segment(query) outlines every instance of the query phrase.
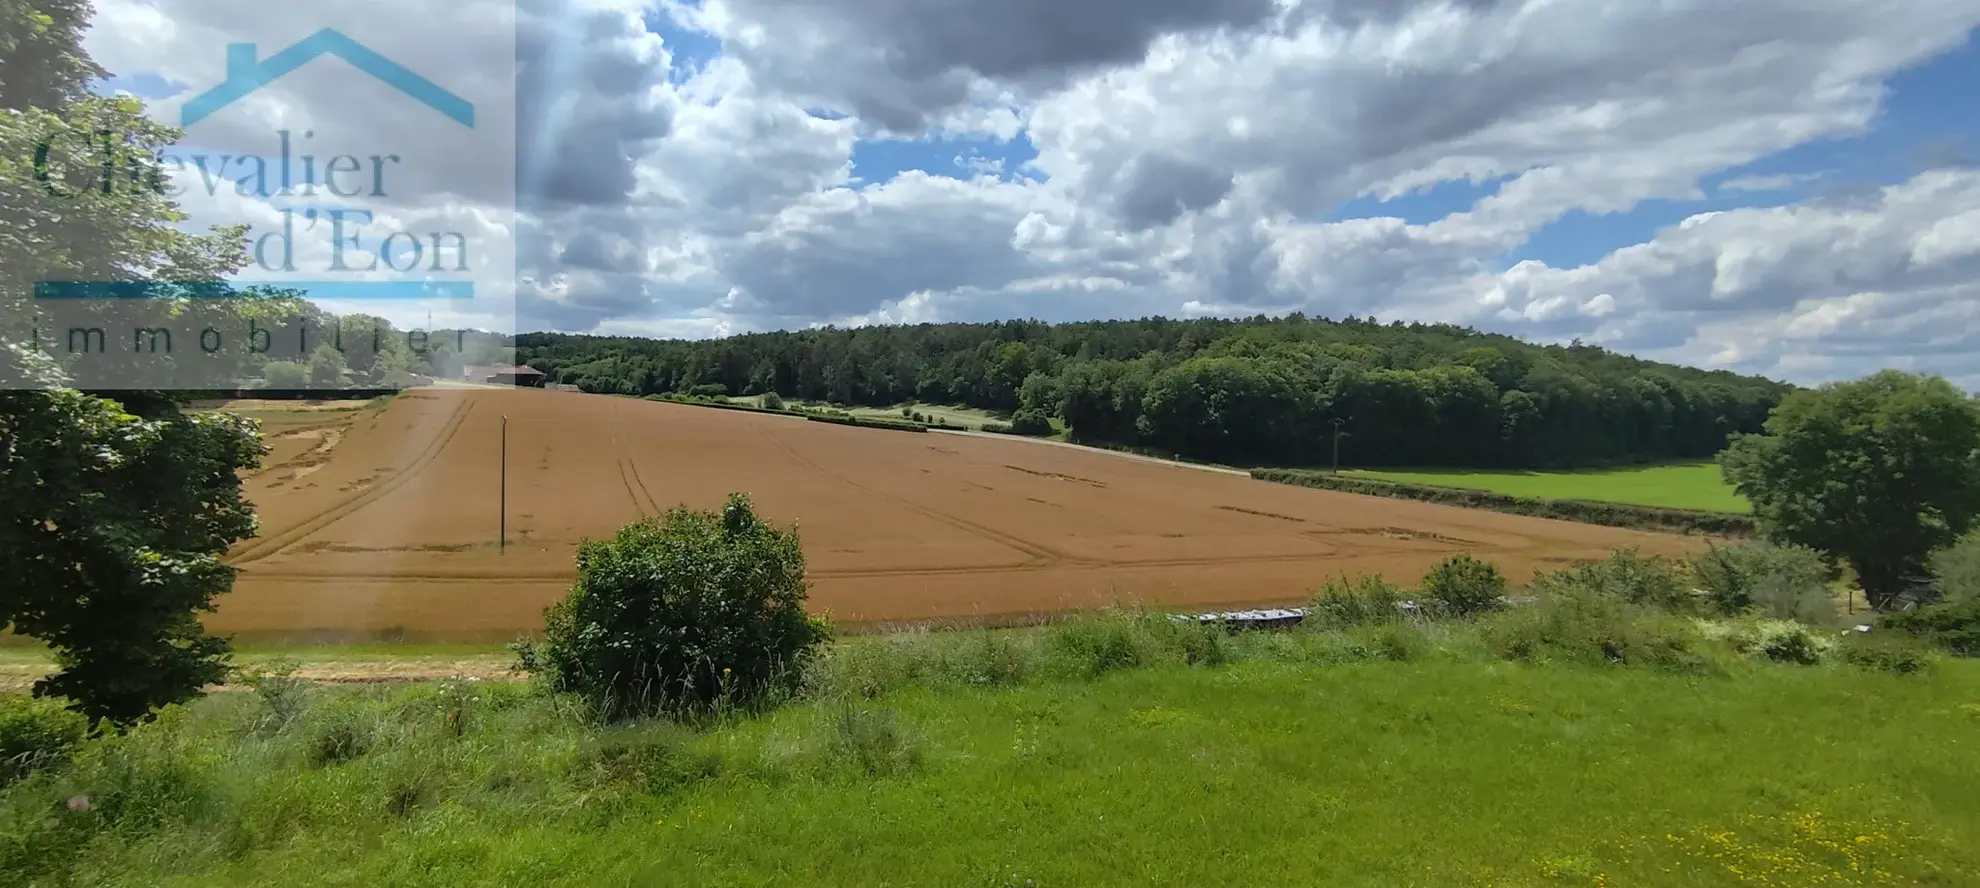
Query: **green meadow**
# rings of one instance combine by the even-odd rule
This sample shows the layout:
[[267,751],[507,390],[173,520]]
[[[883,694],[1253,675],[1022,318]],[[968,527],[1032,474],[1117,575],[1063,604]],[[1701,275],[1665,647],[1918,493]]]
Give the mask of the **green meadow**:
[[1694,510],[1745,513],[1752,507],[1723,480],[1716,464],[1699,463],[1598,470],[1556,471],[1525,471],[1411,470],[1407,471],[1355,470],[1352,475],[1396,482],[1480,489],[1510,495],[1547,499],[1576,499]]
[[0,869],[10,884],[136,886],[622,886],[948,886],[1961,885],[1980,869],[1980,663],[1942,660],[1919,675],[1864,668],[1827,655],[1811,666],[1736,655],[1675,624],[1638,617],[1615,624],[1624,637],[1665,633],[1627,665],[1574,659],[1507,661],[1499,639],[1532,636],[1532,618],[1511,614],[1478,623],[1411,622],[1363,628],[1203,637],[1130,616],[1100,616],[1018,633],[948,632],[846,639],[833,645],[797,700],[689,723],[598,724],[574,700],[521,683],[461,681],[357,688],[314,687],[264,675],[253,690],[211,695],[120,738],[88,741],[67,768],[44,769],[0,791]]

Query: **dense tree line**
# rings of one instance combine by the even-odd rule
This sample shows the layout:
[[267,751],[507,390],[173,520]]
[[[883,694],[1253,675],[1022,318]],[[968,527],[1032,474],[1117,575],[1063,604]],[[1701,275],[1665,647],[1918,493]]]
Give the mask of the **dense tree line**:
[[517,360],[587,391],[638,395],[715,389],[739,396],[768,393],[854,405],[890,406],[911,400],[1063,419],[1076,441],[1152,447],[1197,458],[1240,463],[1319,464],[1330,460],[1334,419],[1342,419],[1344,465],[1575,466],[1713,456],[1734,433],[1756,431],[1789,387],[1771,380],[1655,363],[1584,345],[1542,346],[1453,326],[1310,318],[1297,314],[1283,318],[1171,320],[1162,318],[1059,324],[1032,321],[875,327],[752,334],[711,341],[664,341],[543,333],[518,336]]

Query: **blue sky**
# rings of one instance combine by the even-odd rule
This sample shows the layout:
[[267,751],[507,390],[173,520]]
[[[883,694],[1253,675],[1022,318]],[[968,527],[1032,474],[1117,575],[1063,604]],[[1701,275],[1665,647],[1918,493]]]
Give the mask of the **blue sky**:
[[[1890,78],[1884,111],[1868,133],[1854,138],[1809,142],[1705,179],[1703,200],[1646,200],[1626,212],[1592,215],[1578,210],[1535,233],[1524,246],[1501,258],[1506,266],[1531,258],[1561,269],[1592,263],[1620,247],[1650,241],[1657,231],[1700,213],[1744,207],[1782,206],[1839,190],[1899,183],[1927,165],[1928,158],[1980,160],[1980,113],[1947,114],[1948,108],[1973,108],[1971,92],[1980,81],[1980,46],[1970,39],[1964,47]],[[1022,167],[1038,153],[1022,131],[1014,140],[936,138],[914,141],[869,138],[856,144],[852,156],[854,178],[860,183],[881,183],[911,169],[960,179],[995,170],[1003,179],[1035,175]],[[1483,182],[1447,182],[1387,201],[1366,197],[1343,203],[1326,216],[1330,221],[1389,215],[1420,225],[1463,210],[1496,191],[1510,176]],[[682,78],[722,51],[719,42],[705,34],[681,29],[657,14],[647,22],[675,52],[675,78]],[[1767,184],[1772,179],[1778,186],[1721,188],[1722,183]]]
[[[1980,111],[1976,111],[1973,91],[1980,82],[1980,45],[1970,39],[1964,47],[1890,78],[1883,112],[1868,133],[1853,138],[1808,142],[1705,179],[1703,200],[1653,200],[1641,202],[1627,212],[1593,215],[1578,210],[1535,233],[1524,246],[1505,257],[1506,265],[1533,258],[1559,269],[1591,264],[1618,248],[1651,240],[1657,231],[1700,213],[1748,207],[1782,206],[1841,190],[1898,183],[1921,171],[1930,159],[1962,158],[1980,163]],[[1426,224],[1470,207],[1476,200],[1495,193],[1502,179],[1482,183],[1448,182],[1385,202],[1368,196],[1338,206],[1329,218],[1339,220],[1376,216],[1396,216],[1412,224]],[[1721,188],[1722,183],[1780,178],[1784,187],[1765,190]],[[1946,113],[1963,107],[1968,113]]]
[[[1889,79],[1884,111],[1869,132],[1858,137],[1807,143],[1707,178],[1703,200],[1646,200],[1626,212],[1592,215],[1578,210],[1535,233],[1525,245],[1502,258],[1507,266],[1531,258],[1561,269],[1591,263],[1620,247],[1648,241],[1657,231],[1698,213],[1744,207],[1789,205],[1827,192],[1898,183],[1929,164],[1957,158],[1980,164],[1980,113],[1947,113],[1947,109],[1973,108],[1972,90],[1980,81],[1980,44],[1970,39],[1966,45]],[[1038,154],[1022,131],[1013,140],[936,138],[915,141],[873,138],[859,141],[852,152],[853,175],[860,184],[878,184],[911,170],[960,179],[991,172],[1005,179],[1038,176],[1023,166]],[[1348,201],[1326,215],[1332,221],[1387,215],[1421,225],[1466,209],[1511,177],[1478,182],[1449,181],[1386,201],[1367,196]],[[647,15],[646,26],[660,35],[674,57],[669,79],[680,83],[722,52],[718,38],[679,27],[657,12]],[[124,89],[146,98],[171,96],[180,90],[173,84],[148,74],[106,80],[104,91]],[[1721,183],[1779,180],[1775,189],[1721,188]]]

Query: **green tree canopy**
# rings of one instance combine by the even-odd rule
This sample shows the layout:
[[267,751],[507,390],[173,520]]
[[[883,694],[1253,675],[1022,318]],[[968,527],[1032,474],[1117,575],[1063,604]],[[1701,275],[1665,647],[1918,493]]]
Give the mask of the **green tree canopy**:
[[[246,255],[238,228],[195,237],[175,227],[184,217],[157,188],[50,188],[37,174],[38,146],[114,143],[117,154],[136,163],[156,163],[154,151],[178,135],[146,119],[137,99],[91,96],[88,81],[101,74],[78,44],[90,8],[77,0],[0,0],[0,208],[0,386],[0,551],[0,623],[51,646],[59,671],[35,684],[35,694],[63,696],[91,718],[129,724],[157,707],[189,698],[224,675],[225,642],[205,635],[196,615],[231,587],[233,571],[220,560],[231,543],[253,534],[254,514],[241,495],[238,469],[256,465],[263,450],[252,421],[218,414],[186,415],[172,395],[156,391],[80,392],[54,359],[17,337],[37,281],[220,280],[240,268]],[[213,310],[179,300],[154,307],[165,312]],[[58,156],[56,168],[81,176],[84,164]]]
[[1765,423],[1765,434],[1738,436],[1720,458],[1723,474],[1753,505],[1763,532],[1778,542],[1805,545],[1845,560],[1853,567],[1872,606],[1883,608],[1925,574],[1928,556],[1972,527],[1980,511],[1980,410],[1973,399],[1943,379],[1886,371],[1855,381],[1787,395]]

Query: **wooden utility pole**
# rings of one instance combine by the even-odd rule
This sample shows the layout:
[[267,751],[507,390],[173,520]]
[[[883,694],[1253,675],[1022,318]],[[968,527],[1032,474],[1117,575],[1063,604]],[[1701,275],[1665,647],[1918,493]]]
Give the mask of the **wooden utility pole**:
[[500,472],[500,479],[499,483],[500,497],[498,509],[499,513],[499,525],[498,554],[505,554],[506,548],[506,436],[507,418],[504,414],[501,419]]

